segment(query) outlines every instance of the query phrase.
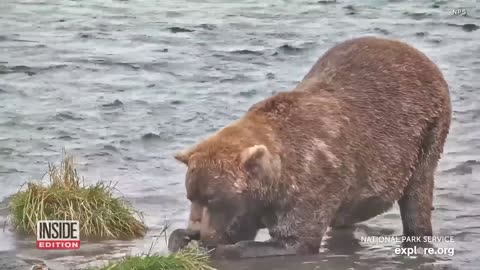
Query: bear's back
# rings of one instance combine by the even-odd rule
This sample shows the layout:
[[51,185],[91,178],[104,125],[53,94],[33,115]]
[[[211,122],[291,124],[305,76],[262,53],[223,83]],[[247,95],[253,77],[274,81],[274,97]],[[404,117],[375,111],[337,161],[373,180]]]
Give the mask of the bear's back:
[[[388,192],[390,184],[387,179],[404,182],[409,176],[412,167],[419,162],[418,157],[422,150],[425,134],[432,128],[442,129],[445,135],[449,128],[451,111],[448,87],[439,69],[422,53],[405,43],[377,38],[368,37],[350,40],[337,45],[326,52],[315,64],[299,85],[293,91],[280,93],[254,105],[249,113],[263,115],[276,125],[276,136],[287,145],[284,149],[286,171],[295,171],[297,176],[308,173],[301,165],[307,162],[308,153],[323,145],[327,145],[333,161],[338,160],[372,183],[376,182],[379,192]],[[320,162],[322,169],[334,173],[335,168],[327,168],[336,162]],[[400,192],[401,188],[397,188],[396,193]],[[398,197],[399,193],[391,196]]]
[[360,112],[367,113],[372,110],[379,112],[393,111],[397,114],[411,113],[415,112],[430,118],[438,117],[444,109],[449,109],[450,105],[448,86],[437,66],[420,51],[402,42],[374,37],[363,37],[346,41],[331,48],[318,60],[304,78],[300,85],[312,81],[322,82],[318,85],[329,85],[333,95]]

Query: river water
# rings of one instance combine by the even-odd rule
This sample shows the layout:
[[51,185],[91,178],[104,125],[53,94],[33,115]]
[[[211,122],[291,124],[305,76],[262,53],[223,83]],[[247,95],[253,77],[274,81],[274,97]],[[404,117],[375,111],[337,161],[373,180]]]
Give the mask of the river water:
[[[0,265],[4,268],[20,269],[31,262],[44,261],[54,269],[69,269],[100,263],[104,260],[146,251],[167,220],[174,227],[184,226],[189,211],[183,184],[184,167],[173,160],[173,154],[239,117],[254,103],[276,92],[291,89],[306,73],[314,62],[326,49],[348,38],[370,35],[402,39],[420,49],[439,65],[450,85],[454,112],[452,128],[436,177],[434,228],[436,235],[453,236],[454,242],[435,243],[439,247],[454,248],[454,255],[408,257],[395,255],[393,251],[399,244],[360,241],[364,235],[401,235],[401,222],[397,207],[381,216],[357,226],[354,231],[340,232],[325,241],[323,251],[319,256],[275,258],[216,263],[220,269],[334,269],[478,269],[480,254],[480,81],[480,4],[476,0],[466,1],[321,1],[315,0],[267,1],[105,0],[1,0],[0,5],[0,196],[5,204],[8,196],[17,191],[24,181],[41,178],[50,162],[59,163],[63,149],[74,155],[79,172],[90,182],[102,179],[117,182],[117,187],[143,214],[151,230],[145,239],[131,242],[84,243],[78,252],[41,252],[36,250],[31,239],[20,239],[7,228],[0,232]],[[164,240],[160,239],[155,249],[165,251]],[[4,207],[0,212],[1,222],[7,218]]]

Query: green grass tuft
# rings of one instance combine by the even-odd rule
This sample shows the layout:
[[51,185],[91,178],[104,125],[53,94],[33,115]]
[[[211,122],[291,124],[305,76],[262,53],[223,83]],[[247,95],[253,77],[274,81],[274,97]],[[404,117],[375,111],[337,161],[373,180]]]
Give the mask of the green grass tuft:
[[126,257],[116,262],[113,262],[97,270],[217,270],[210,265],[210,259],[208,254],[195,247],[190,247],[169,255],[164,256],[157,254],[153,254],[134,256]]
[[101,182],[88,186],[80,179],[74,166],[72,157],[66,156],[59,167],[49,164],[49,183],[43,183],[31,182],[22,187],[19,192],[13,195],[9,205],[10,219],[14,228],[21,232],[35,235],[37,220],[79,220],[81,228],[80,232],[82,237],[102,239],[118,239],[140,237],[145,235],[147,228],[140,218],[139,212],[135,211],[129,203],[122,198],[112,196],[115,188],[111,183]]

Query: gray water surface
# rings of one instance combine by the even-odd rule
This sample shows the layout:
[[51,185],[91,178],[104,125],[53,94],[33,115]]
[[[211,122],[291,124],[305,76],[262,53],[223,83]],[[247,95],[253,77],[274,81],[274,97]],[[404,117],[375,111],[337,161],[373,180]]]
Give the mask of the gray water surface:
[[[0,5],[0,189],[0,197],[4,199],[18,190],[22,182],[40,178],[46,170],[48,162],[59,162],[63,148],[75,155],[78,168],[87,181],[106,180],[118,182],[117,188],[144,213],[150,232],[146,239],[130,242],[83,243],[78,252],[39,252],[31,239],[21,239],[7,229],[0,233],[0,265],[12,265],[17,261],[46,261],[53,269],[71,269],[124,255],[146,251],[167,220],[175,227],[184,226],[189,211],[183,184],[185,168],[172,158],[175,153],[241,116],[252,104],[279,91],[291,89],[306,73],[321,54],[335,44],[349,38],[371,35],[401,39],[420,49],[439,65],[450,85],[454,112],[452,128],[436,179],[434,222],[435,235],[454,236],[454,243],[438,243],[438,247],[455,247],[454,256],[408,258],[394,255],[395,243],[366,243],[359,240],[365,235],[401,235],[401,221],[397,208],[348,232],[335,232],[336,236],[325,241],[324,250],[319,256],[274,258],[218,263],[220,269],[333,269],[476,269],[480,262],[480,31],[480,5],[478,1],[322,1],[312,0],[282,1],[252,1],[82,0],[1,0]],[[463,8],[466,14],[454,15],[452,9]],[[164,240],[159,240],[156,249],[165,251]],[[3,209],[0,216],[3,221],[8,213]]]

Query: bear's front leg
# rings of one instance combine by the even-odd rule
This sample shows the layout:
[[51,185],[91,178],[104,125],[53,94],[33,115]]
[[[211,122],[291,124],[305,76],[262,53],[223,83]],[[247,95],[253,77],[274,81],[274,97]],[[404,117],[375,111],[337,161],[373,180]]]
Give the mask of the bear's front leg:
[[317,193],[311,191],[303,193],[302,199],[293,202],[288,209],[279,209],[278,213],[273,213],[276,218],[276,222],[267,227],[272,238],[266,242],[246,241],[242,241],[232,245],[218,246],[212,256],[226,258],[248,258],[274,256],[318,254],[322,239],[347,193],[349,186],[347,181],[340,181],[340,176],[335,183],[325,186],[322,192],[323,196],[319,198]]
[[215,248],[212,253],[212,257],[235,259],[274,256],[318,254],[321,241],[341,202],[343,196],[332,196],[329,198],[325,196],[320,204],[317,200],[304,200],[295,204],[295,207],[281,215],[278,215],[278,221],[269,229],[272,239],[264,242],[250,241],[241,241],[231,245],[220,245]]

